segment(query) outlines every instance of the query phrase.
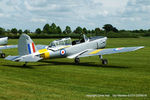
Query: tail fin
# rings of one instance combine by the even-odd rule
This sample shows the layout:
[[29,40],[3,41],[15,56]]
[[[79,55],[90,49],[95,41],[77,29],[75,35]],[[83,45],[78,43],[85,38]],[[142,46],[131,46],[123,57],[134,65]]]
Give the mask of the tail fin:
[[31,36],[25,35],[27,34],[22,34],[19,39],[18,44],[18,51],[20,56],[31,54],[36,52],[37,50],[34,44],[34,43],[30,37]]

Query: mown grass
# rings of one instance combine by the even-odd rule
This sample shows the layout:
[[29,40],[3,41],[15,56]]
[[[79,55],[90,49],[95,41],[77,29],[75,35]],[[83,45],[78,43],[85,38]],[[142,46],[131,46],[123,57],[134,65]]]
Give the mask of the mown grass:
[[[108,59],[109,63],[108,65],[102,65],[98,57],[92,57],[82,58],[79,65],[74,64],[74,60],[66,59],[55,59],[45,60],[35,63],[28,63],[28,67],[22,67],[22,63],[7,61],[1,58],[0,61],[0,99],[5,100],[92,100],[96,100],[103,99],[107,100],[116,99],[120,100],[125,99],[140,99],[138,100],[145,99],[150,99],[150,42],[150,38],[112,38],[107,40],[107,48],[119,47],[132,46],[145,46],[145,48],[137,51],[110,55],[106,55],[103,57]],[[113,97],[88,97],[85,95],[95,95],[106,94],[112,95],[117,94],[147,94],[147,97],[143,98],[144,97],[133,97],[127,98],[121,97],[123,98]],[[36,44],[44,44],[48,45],[52,39],[34,39]],[[17,55],[17,49],[3,50],[8,55]],[[15,39],[9,40],[9,44],[17,44],[17,40]]]

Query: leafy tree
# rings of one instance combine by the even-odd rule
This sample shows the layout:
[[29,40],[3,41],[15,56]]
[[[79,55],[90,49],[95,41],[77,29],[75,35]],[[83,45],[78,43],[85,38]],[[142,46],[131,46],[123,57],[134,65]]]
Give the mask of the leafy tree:
[[114,26],[112,31],[115,32],[119,32],[117,28],[115,27]]
[[45,24],[45,26],[43,28],[43,32],[45,33],[49,33],[50,29],[50,28],[49,24]]
[[100,28],[95,28],[95,32],[97,36],[98,33],[99,35],[101,31]]
[[16,34],[18,33],[16,32],[18,32],[16,28],[12,28],[11,31],[11,33]]
[[23,32],[27,34],[30,33],[30,30],[27,30],[27,29]]
[[51,25],[49,28],[48,34],[53,34],[54,32],[53,28],[52,27]]
[[74,31],[74,33],[78,34],[82,34],[83,33],[83,29],[81,27],[77,27]]
[[63,34],[66,34],[66,31],[64,29]]
[[61,34],[62,32],[61,28],[58,26],[56,29],[58,34]]
[[135,33],[139,33],[139,30],[134,30],[131,32]]
[[56,27],[57,27],[55,23],[52,23],[51,25],[52,29],[56,29]]
[[86,31],[89,33],[91,33],[91,30]]
[[83,31],[83,33],[86,34],[89,32],[87,30],[84,26]]
[[5,31],[5,29],[0,27],[0,34],[3,34]]
[[64,29],[65,33],[69,34],[72,33],[71,28],[68,26],[67,25],[65,31]]
[[50,33],[57,34],[58,33],[56,24],[54,23],[52,23],[50,27],[51,31]]
[[12,30],[8,29],[7,28],[6,33],[11,33],[11,31]]
[[35,32],[35,33],[40,34],[42,33],[41,29],[39,28],[37,28]]
[[113,31],[113,26],[110,24],[105,24],[103,27],[103,28],[106,32],[107,34],[109,31]]
[[120,30],[120,32],[126,32],[126,30],[122,29],[124,30]]
[[144,33],[146,31],[142,29],[139,30],[140,33]]
[[62,32],[61,28],[58,26],[57,27],[55,23],[50,24],[52,25],[46,24],[43,28],[43,32],[49,34],[61,34]]
[[94,34],[95,32],[95,30],[92,30],[91,33]]
[[18,32],[20,34],[22,34],[22,29],[19,29]]

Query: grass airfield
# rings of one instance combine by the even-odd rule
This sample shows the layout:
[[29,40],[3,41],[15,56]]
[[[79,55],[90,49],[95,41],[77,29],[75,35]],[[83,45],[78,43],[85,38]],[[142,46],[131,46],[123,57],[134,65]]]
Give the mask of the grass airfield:
[[[104,55],[103,58],[108,58],[108,65],[102,65],[100,61],[98,56],[82,58],[80,59],[81,63],[79,65],[75,65],[73,59],[55,59],[45,60],[35,63],[28,63],[28,67],[21,67],[25,63],[7,61],[1,58],[0,59],[0,100],[92,100],[97,100],[101,99],[108,100],[113,100],[115,99],[120,100],[129,99],[133,100],[134,99],[138,100],[145,99],[150,99],[150,38],[112,38],[107,40],[107,48],[123,47],[132,46],[145,46],[145,48],[132,52],[122,53],[118,54]],[[138,94],[146,94],[148,97],[113,97],[113,95],[119,95],[119,94],[123,95]],[[35,44],[43,44],[48,45],[53,39],[34,39]],[[17,55],[17,49],[10,49],[8,50],[2,50],[8,55]],[[110,95],[110,97],[89,97],[86,95]],[[17,44],[18,40],[16,39],[10,39],[8,44]]]

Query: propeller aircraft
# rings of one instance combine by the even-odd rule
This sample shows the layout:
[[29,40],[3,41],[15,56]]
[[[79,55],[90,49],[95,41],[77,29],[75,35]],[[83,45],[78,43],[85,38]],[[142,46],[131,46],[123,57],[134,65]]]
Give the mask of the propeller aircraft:
[[83,39],[76,41],[71,42],[71,38],[65,38],[51,42],[50,45],[35,45],[31,38],[26,34],[22,34],[19,39],[18,44],[18,51],[19,55],[17,56],[9,56],[4,59],[18,62],[25,62],[24,67],[29,62],[35,62],[39,61],[43,59],[60,58],[65,58],[74,59],[75,63],[78,64],[79,64],[80,60],[81,57],[98,56],[102,62],[102,64],[107,64],[108,62],[108,60],[103,58],[102,56],[107,54],[111,54],[125,52],[134,51],[139,49],[144,48],[144,46],[132,47],[111,48],[109,48],[104,49],[106,46],[107,37],[99,36],[89,38],[84,35],[83,34]]

